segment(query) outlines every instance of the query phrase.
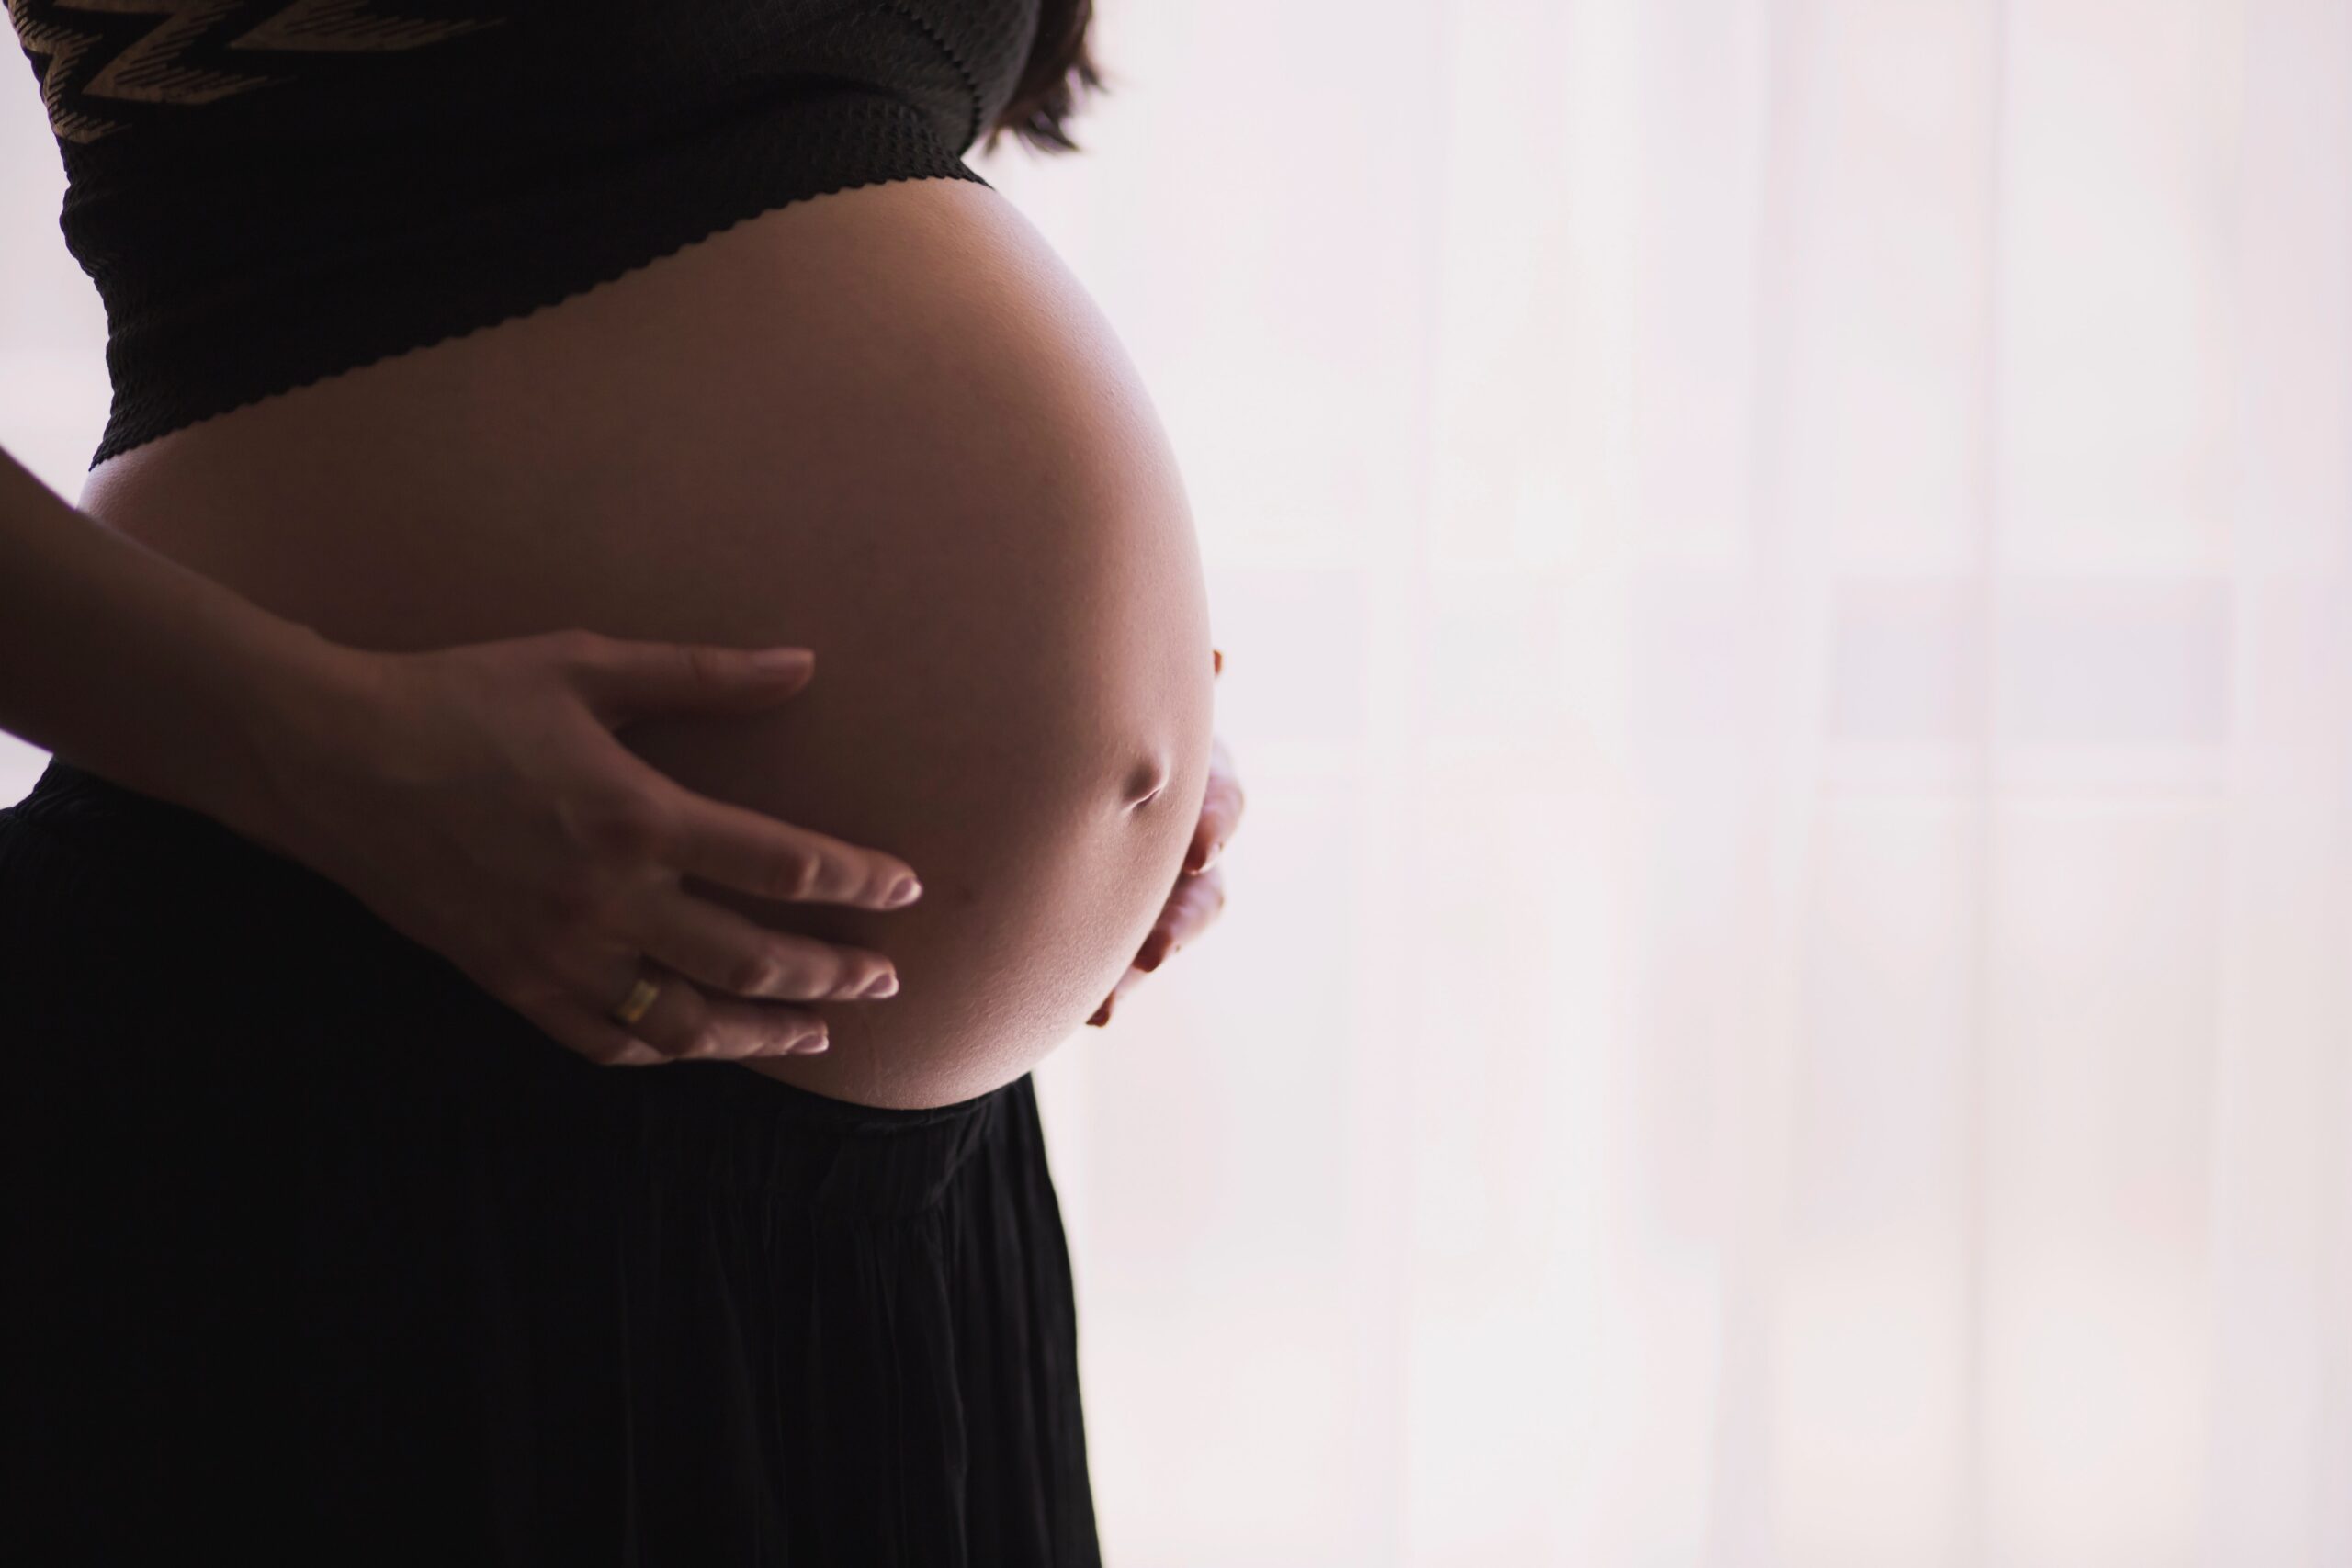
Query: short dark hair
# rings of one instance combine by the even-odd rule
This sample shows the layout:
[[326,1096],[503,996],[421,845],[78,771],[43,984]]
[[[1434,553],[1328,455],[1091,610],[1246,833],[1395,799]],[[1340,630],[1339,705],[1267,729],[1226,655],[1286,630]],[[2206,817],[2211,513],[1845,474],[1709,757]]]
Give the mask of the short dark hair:
[[1103,80],[1090,52],[1089,34],[1092,17],[1092,0],[1040,0],[1040,16],[1030,55],[1009,104],[988,131],[983,147],[992,151],[1000,136],[1008,130],[1037,151],[1052,152],[1080,151],[1064,126],[1088,95],[1102,91]]

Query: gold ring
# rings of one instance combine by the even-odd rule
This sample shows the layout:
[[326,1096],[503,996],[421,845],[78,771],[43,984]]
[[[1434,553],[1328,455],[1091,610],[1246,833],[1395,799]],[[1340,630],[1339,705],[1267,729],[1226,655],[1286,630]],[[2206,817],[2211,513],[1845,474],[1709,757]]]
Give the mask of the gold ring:
[[639,974],[627,998],[611,1010],[610,1016],[615,1021],[631,1026],[639,1021],[660,994],[661,987],[659,983]]

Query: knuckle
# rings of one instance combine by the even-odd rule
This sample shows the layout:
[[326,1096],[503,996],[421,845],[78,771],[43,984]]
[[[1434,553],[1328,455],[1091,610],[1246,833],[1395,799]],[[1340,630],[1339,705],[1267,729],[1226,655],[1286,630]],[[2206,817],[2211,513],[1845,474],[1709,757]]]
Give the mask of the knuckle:
[[670,1054],[675,1055],[706,1055],[717,1043],[718,1032],[717,1020],[697,991],[681,985],[674,991],[677,1020],[660,1044]]
[[772,953],[762,952],[742,956],[735,962],[729,976],[729,989],[742,995],[767,995],[780,990],[784,977],[784,966],[778,956]]
[[623,794],[600,802],[582,814],[581,832],[586,842],[592,847],[623,860],[639,863],[659,858],[670,848],[671,831],[668,817],[653,801],[636,794]]
[[820,872],[817,857],[797,850],[789,850],[778,854],[770,871],[769,886],[774,897],[786,899],[807,899],[818,890]]
[[580,946],[578,938],[560,929],[544,934],[528,944],[526,961],[529,974],[516,982],[520,986],[537,988],[547,986],[538,976],[564,974],[574,966],[574,957]]
[[618,892],[605,880],[583,870],[563,872],[546,894],[544,907],[549,923],[560,941],[581,933],[608,929],[616,922],[621,912]]
[[543,643],[546,649],[560,662],[575,667],[594,662],[604,651],[607,639],[596,633],[582,627],[571,627],[547,634]]
[[601,1066],[616,1066],[627,1056],[631,1041],[627,1036],[611,1036],[597,1034],[583,1042],[567,1041],[577,1052]]

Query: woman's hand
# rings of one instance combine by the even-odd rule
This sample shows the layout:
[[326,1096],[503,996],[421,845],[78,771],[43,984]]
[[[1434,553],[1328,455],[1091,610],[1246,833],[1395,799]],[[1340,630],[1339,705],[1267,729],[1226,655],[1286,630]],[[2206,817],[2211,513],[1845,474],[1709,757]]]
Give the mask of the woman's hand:
[[[1221,915],[1226,900],[1222,874],[1216,867],[1216,859],[1237,829],[1244,807],[1244,795],[1224,740],[1214,739],[1203,806],[1177,884],[1137,955],[1088,1023],[1098,1028],[1107,1024],[1118,996],[1207,929]],[[1222,652],[1213,649],[1213,667],[1216,675],[1222,673]]]
[[[575,630],[415,653],[375,653],[331,645],[332,674],[266,703],[264,795],[229,825],[338,881],[394,928],[440,954],[560,1043],[604,1065],[793,1054],[826,1048],[822,1020],[795,1000],[880,998],[898,989],[894,968],[883,954],[777,932],[681,888],[682,873],[777,899],[899,908],[922,892],[903,861],[690,792],[622,746],[612,728],[656,714],[749,712],[794,695],[813,675],[813,653],[631,641]],[[653,1005],[628,1027],[610,1018],[641,971],[662,984]]]

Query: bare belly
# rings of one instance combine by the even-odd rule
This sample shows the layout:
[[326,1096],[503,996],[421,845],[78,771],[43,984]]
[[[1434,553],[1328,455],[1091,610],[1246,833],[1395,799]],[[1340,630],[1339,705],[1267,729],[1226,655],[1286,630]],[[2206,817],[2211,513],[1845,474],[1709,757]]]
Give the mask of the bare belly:
[[937,1106],[1016,1078],[1084,1021],[1137,950],[1174,879],[1204,790],[1213,708],[1208,612],[1192,523],[1167,441],[1113,332],[1035,230],[992,190],[967,182],[918,180],[843,192],[773,211],[560,304],[231,412],[119,456],[92,471],[80,502],[93,517],[340,641],[381,649],[430,648],[580,626],[617,636],[813,647],[818,674],[802,694],[755,718],[654,720],[624,732],[627,745],[692,788],[905,857],[926,886],[916,907],[890,913],[771,903],[689,884],[775,928],[876,948],[896,962],[902,991],[883,1002],[824,1003],[833,1049],[750,1069],[869,1105]]

